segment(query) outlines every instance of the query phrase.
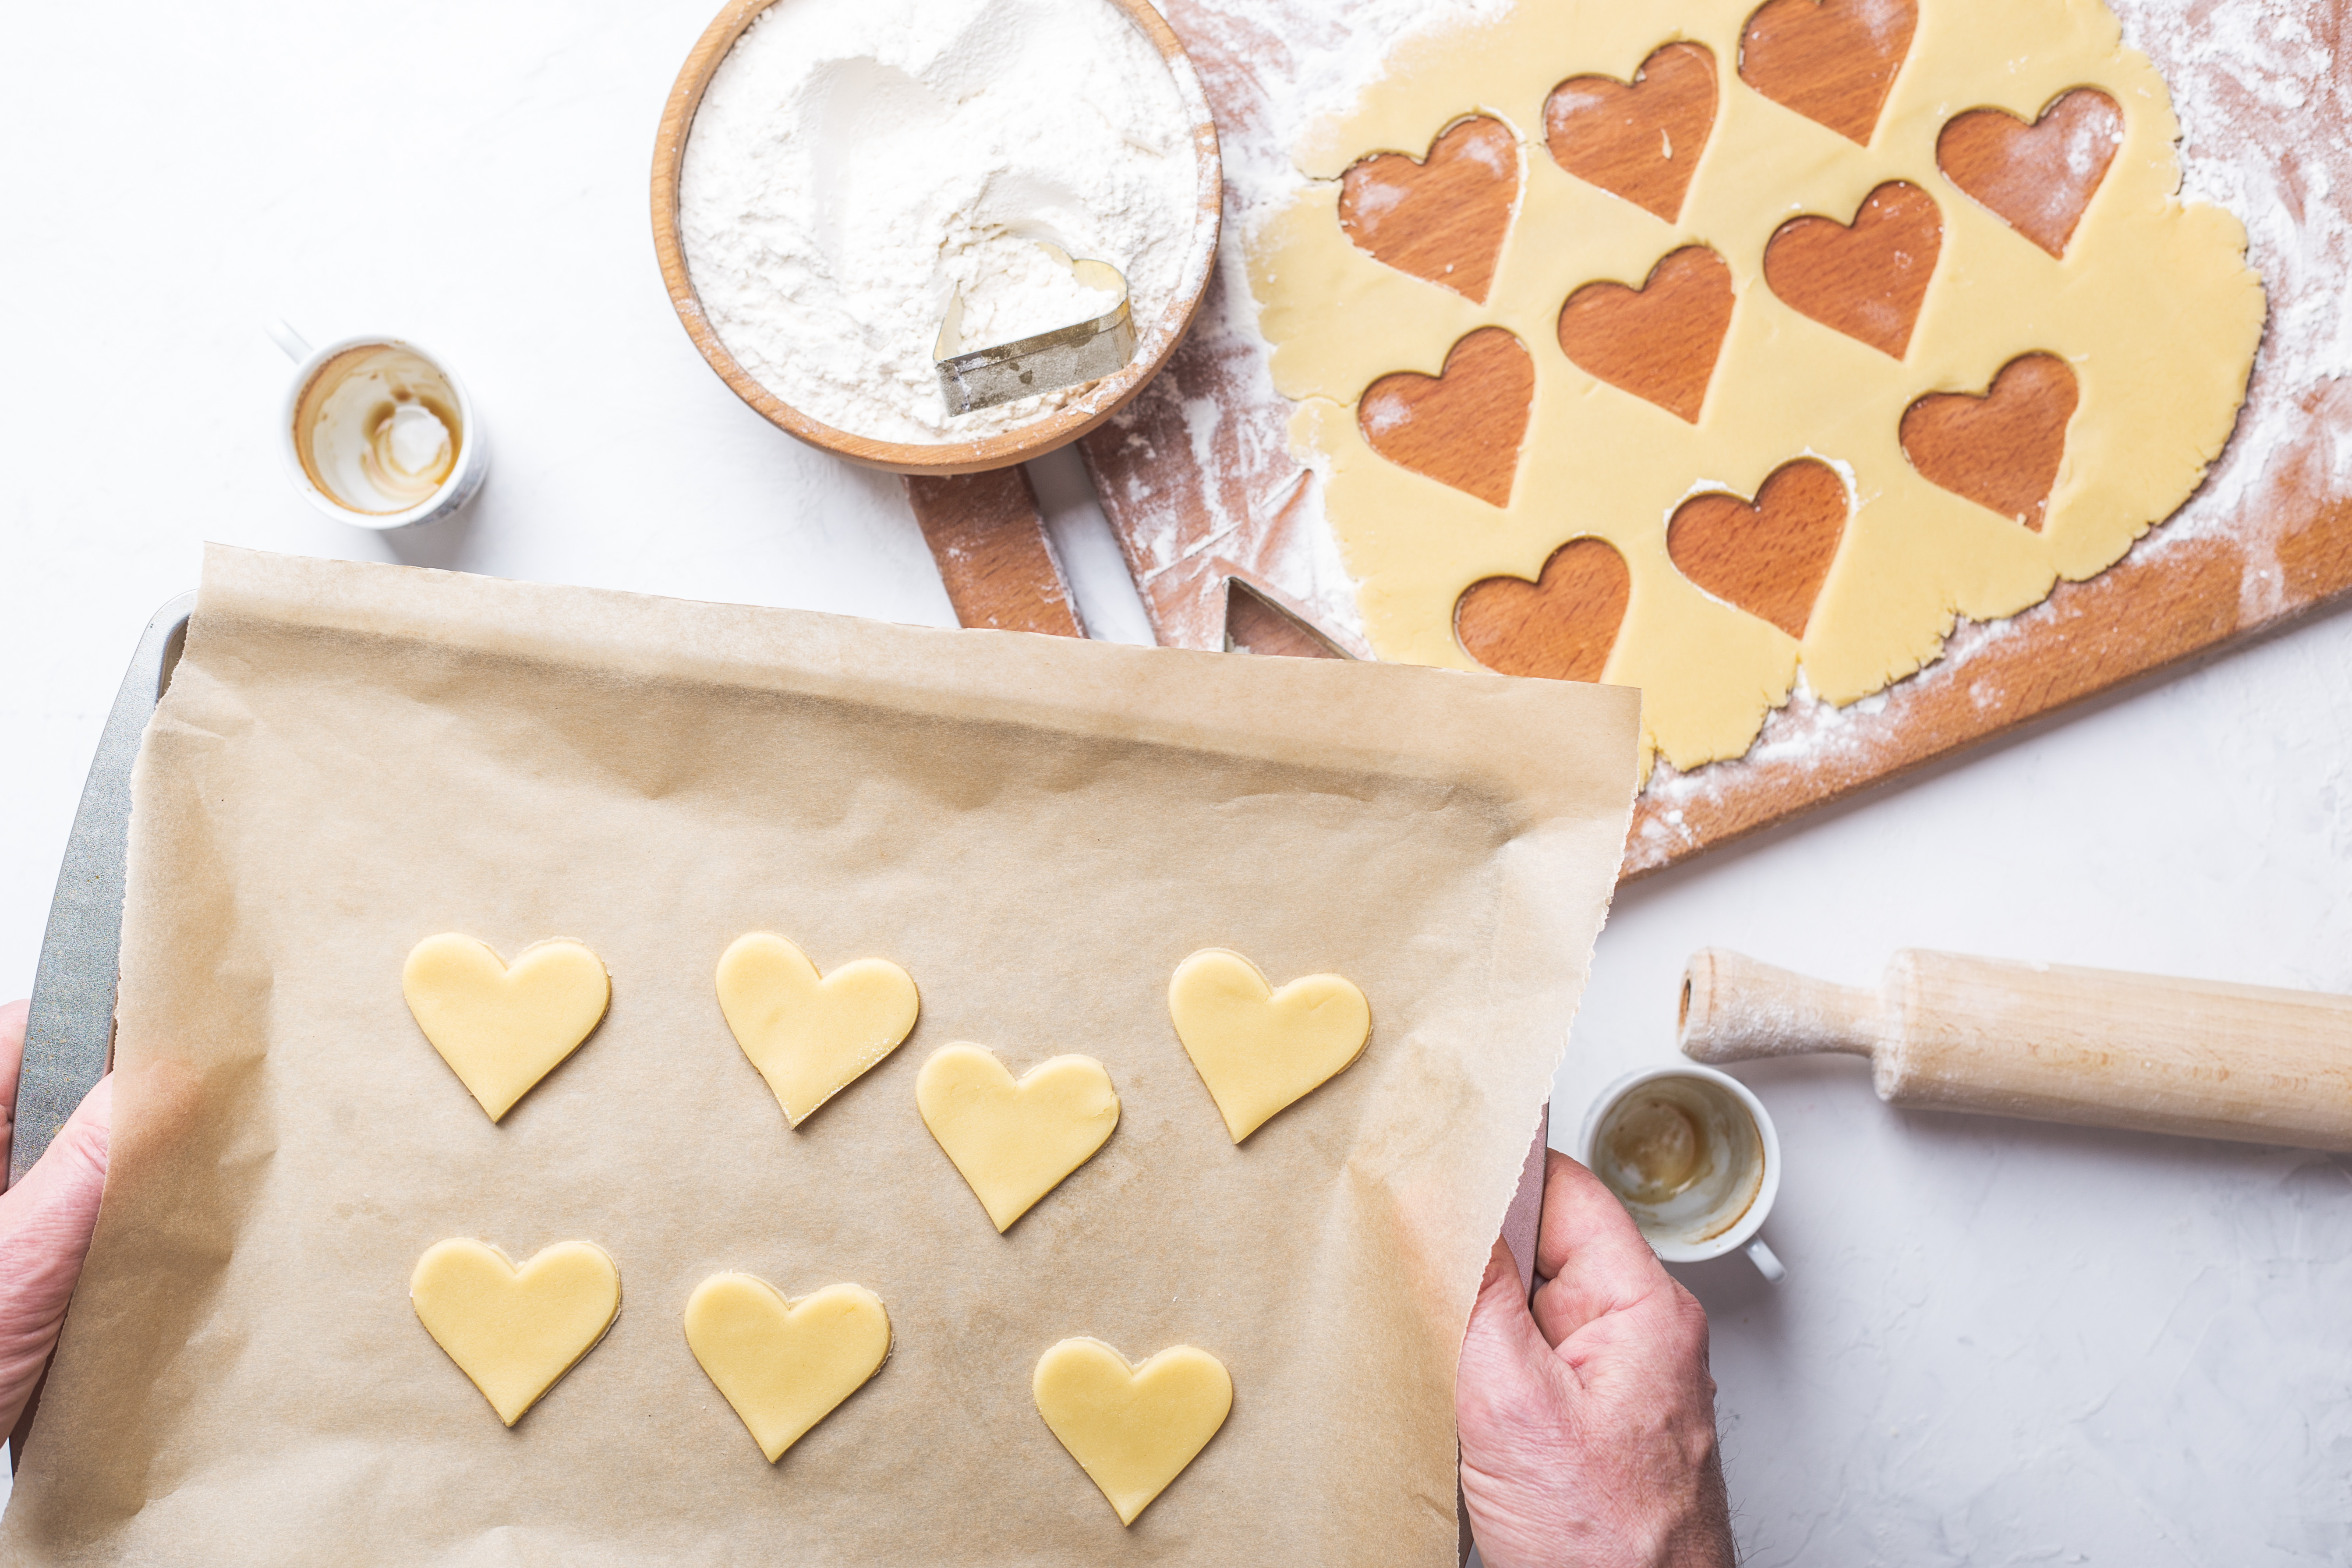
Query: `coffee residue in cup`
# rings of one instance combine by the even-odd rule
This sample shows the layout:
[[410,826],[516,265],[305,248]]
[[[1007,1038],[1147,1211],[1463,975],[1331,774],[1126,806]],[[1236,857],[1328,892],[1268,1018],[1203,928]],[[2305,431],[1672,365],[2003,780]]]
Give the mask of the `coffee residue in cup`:
[[379,516],[404,512],[430,499],[456,472],[465,436],[455,390],[436,366],[418,353],[396,343],[368,343],[340,352],[320,367],[298,398],[293,423],[294,446],[305,474],[322,493],[352,511]]
[[1638,1095],[1629,1100],[1613,1116],[1607,1134],[1606,1158],[1620,1175],[1624,1196],[1643,1204],[1661,1204],[1687,1190],[1707,1170],[1712,1162],[1704,1130],[1685,1108],[1662,1096]]

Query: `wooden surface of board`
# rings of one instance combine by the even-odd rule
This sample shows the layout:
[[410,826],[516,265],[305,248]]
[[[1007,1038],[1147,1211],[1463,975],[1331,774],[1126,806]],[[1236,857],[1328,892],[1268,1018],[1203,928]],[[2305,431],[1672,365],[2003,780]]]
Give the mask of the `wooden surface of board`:
[[[2322,47],[2269,63],[2291,74],[2253,91],[2189,47],[2180,21],[2155,0],[2116,0],[2130,44],[2148,50],[2169,80],[2200,71],[2188,154],[2248,223],[2273,313],[2236,437],[2198,495],[2110,569],[2001,624],[1957,624],[1940,659],[1868,702],[1836,710],[1801,692],[1772,715],[1748,756],[1681,773],[1661,763],[1639,801],[1623,870],[1642,876],[1949,756],[2064,708],[2291,623],[2352,591],[2352,382],[2282,336],[2283,325],[2325,319],[2351,258],[2325,238],[2352,229],[2352,88],[2329,63],[2352,47],[2346,16],[2283,0],[2233,0],[2295,28],[2320,28]],[[1192,336],[1150,387],[1080,446],[1161,642],[1196,647],[1225,647],[1231,573],[1248,572],[1337,642],[1360,642],[1351,588],[1324,519],[1319,484],[1289,445],[1290,407],[1266,379],[1266,351],[1223,268]],[[1642,170],[1641,147],[1712,117],[1715,93],[1752,88],[1848,135],[1867,136],[1911,36],[1910,0],[1770,0],[1750,19],[1741,61],[1699,61],[1660,20],[1661,44],[1630,81],[1601,81],[1571,61],[1526,148],[1658,211],[1681,198]],[[1355,242],[1383,260],[1475,298],[1490,269],[1498,215],[1512,194],[1470,166],[1499,122],[1470,104],[1424,148],[1370,149],[1342,185],[1343,220]],[[2038,529],[2075,397],[2072,374],[2049,355],[2013,359],[1986,388],[1919,398],[1900,426],[1906,455],[1930,481]],[[1593,374],[1691,418],[1720,336],[1704,246],[1672,254],[1646,279],[1596,279],[1562,309],[1559,348]],[[1943,177],[2044,249],[2060,255],[2105,163],[2066,155],[2119,110],[2093,89],[2059,95],[2031,121],[1991,110],[1957,115],[1937,145]],[[1784,227],[1768,283],[1856,339],[1898,353],[1919,301],[1889,259],[1937,243],[1940,221],[1899,182],[1874,192],[1860,212],[1804,215]],[[1167,8],[1217,112],[1237,203],[1253,195],[1231,169],[1278,157],[1297,55],[1336,47],[1346,20],[1295,0],[1172,0]],[[1494,578],[1466,587],[1454,621],[1462,646],[1482,665],[1515,673],[1591,679],[1623,606],[1607,561],[1560,551],[1538,582]],[[1708,497],[1688,536],[1693,560],[1722,555],[1725,526],[1738,522],[1759,547],[1728,554],[1797,562],[1799,581],[1743,583],[1735,572],[1715,589],[1788,626],[1808,614],[1822,525],[1801,484],[1752,497]],[[1444,377],[1399,374],[1373,384],[1381,398],[1508,405],[1517,365],[1472,335],[1457,343]],[[1471,420],[1455,447],[1387,455],[1473,485],[1496,485],[1496,425]]]
[[1083,637],[1087,635],[1025,469],[1015,467],[966,475],[907,477],[904,482],[910,501],[961,626]]

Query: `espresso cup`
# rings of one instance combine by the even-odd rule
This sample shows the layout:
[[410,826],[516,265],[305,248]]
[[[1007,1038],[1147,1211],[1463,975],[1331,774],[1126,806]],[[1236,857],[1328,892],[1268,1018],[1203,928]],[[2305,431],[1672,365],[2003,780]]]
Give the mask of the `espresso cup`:
[[1575,1155],[1620,1198],[1663,1261],[1702,1262],[1743,1247],[1767,1280],[1780,1280],[1786,1270],[1758,1233],[1776,1197],[1780,1176],[1780,1150],[1769,1115],[1750,1089],[1726,1073],[1693,1063],[1637,1070],[1616,1080],[1598,1097],[1584,1119]]
[[315,350],[281,321],[271,326],[269,334],[298,365],[278,419],[279,451],[292,483],[320,511],[346,523],[379,531],[404,528],[452,516],[472,500],[487,475],[487,454],[478,416],[461,382],[446,364],[411,341],[375,335],[352,336]]

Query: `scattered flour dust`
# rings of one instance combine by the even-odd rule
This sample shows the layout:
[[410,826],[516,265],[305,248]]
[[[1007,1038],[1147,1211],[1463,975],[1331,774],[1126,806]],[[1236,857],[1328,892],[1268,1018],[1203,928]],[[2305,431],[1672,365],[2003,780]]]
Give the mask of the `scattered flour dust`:
[[976,438],[1031,421],[1080,395],[1075,388],[954,417],[940,395],[932,355],[951,298],[965,294],[964,341],[973,347],[1005,342],[1106,313],[1116,295],[1081,286],[1037,242],[1118,267],[1128,279],[1140,354],[1151,351],[1155,323],[1195,276],[1197,178],[1188,97],[1154,46],[1109,0],[780,0],[745,31],[714,74],[700,104],[684,159],[679,207],[686,261],[709,323],[751,375],[795,409],[832,427],[875,440],[925,444]]

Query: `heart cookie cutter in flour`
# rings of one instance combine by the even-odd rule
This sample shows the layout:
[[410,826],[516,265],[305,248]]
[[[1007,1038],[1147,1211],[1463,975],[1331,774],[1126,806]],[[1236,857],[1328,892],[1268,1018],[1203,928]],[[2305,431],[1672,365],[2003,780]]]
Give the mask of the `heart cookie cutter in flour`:
[[975,348],[966,342],[961,332],[966,296],[960,290],[952,297],[935,344],[934,356],[942,394],[951,413],[961,415],[1115,375],[1132,360],[1136,341],[1126,278],[1116,267],[1096,259],[1074,259],[1057,247],[1038,242],[1082,287],[1116,292],[1113,309],[1091,319],[1000,344]]
[[1216,255],[1223,207],[1222,165],[1216,132],[1205,95],[1184,47],[1149,0],[1108,0],[1160,53],[1190,118],[1196,175],[1192,226],[1183,270],[1171,300],[1131,325],[1136,341],[1125,363],[1039,419],[991,435],[919,444],[875,440],[825,425],[782,400],[745,370],[710,326],[687,267],[678,216],[679,187],[687,146],[705,89],[739,37],[775,0],[729,0],[688,56],[665,108],[656,138],[651,189],[656,250],[665,282],[684,329],[713,369],[744,402],[788,434],[851,462],[908,475],[947,476],[1007,468],[1066,446],[1111,418],[1152,379],[1183,340],[1205,294]]

